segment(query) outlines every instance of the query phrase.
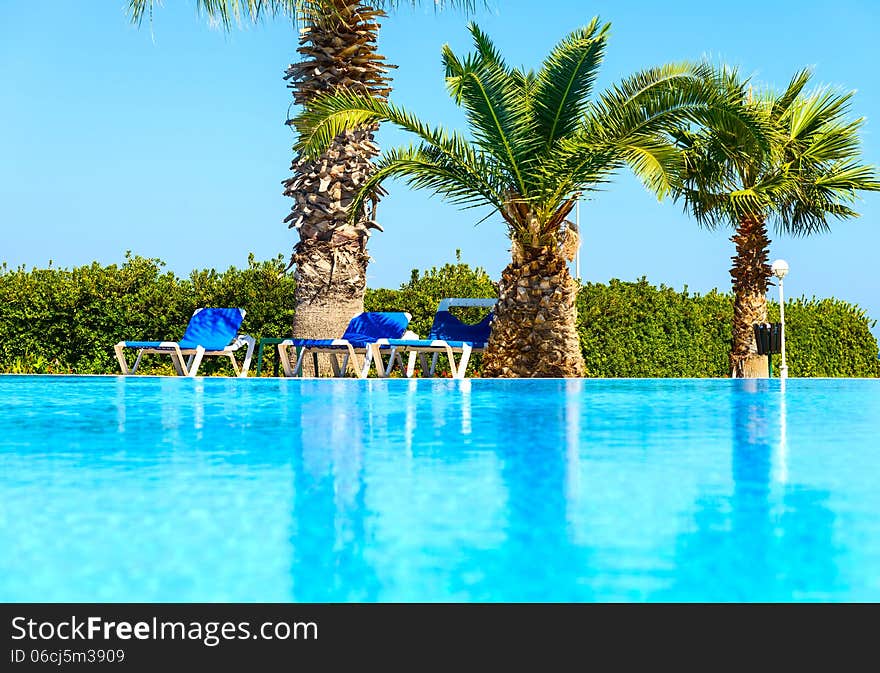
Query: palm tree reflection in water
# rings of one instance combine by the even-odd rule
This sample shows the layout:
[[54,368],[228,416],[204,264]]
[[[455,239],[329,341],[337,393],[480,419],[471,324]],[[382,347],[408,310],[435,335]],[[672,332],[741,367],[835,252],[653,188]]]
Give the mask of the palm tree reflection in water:
[[837,591],[838,575],[833,550],[834,515],[827,505],[829,492],[791,481],[790,463],[798,457],[787,444],[785,389],[777,382],[765,379],[743,379],[737,381],[732,392],[732,470],[733,490],[731,494],[707,494],[699,500],[695,517],[696,529],[680,535],[677,544],[675,582],[658,598],[668,600],[731,601],[774,601],[823,600]]
[[364,437],[364,417],[358,388],[347,381],[304,381],[301,390],[302,399],[324,396],[329,386],[332,390],[330,403],[319,410],[305,403],[299,405],[299,416],[292,414],[290,431],[299,437],[294,456],[294,496],[291,538],[292,549],[293,600],[300,602],[375,601],[378,597],[379,585],[374,569],[365,559],[364,548],[369,537],[365,520]]

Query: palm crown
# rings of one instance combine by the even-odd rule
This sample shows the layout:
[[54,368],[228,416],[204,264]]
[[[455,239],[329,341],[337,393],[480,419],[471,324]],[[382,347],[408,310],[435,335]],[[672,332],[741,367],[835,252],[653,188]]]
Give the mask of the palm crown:
[[805,94],[811,75],[807,70],[799,71],[782,94],[764,93],[753,95],[751,84],[734,69],[722,68],[714,76],[716,85],[725,96],[736,100],[765,124],[760,143],[746,127],[724,129],[717,127],[675,132],[677,143],[684,151],[683,179],[676,189],[676,196],[702,225],[712,228],[725,225],[736,226],[743,218],[750,217],[771,221],[783,232],[796,235],[811,234],[829,229],[829,219],[858,216],[851,207],[858,197],[857,191],[880,189],[874,167],[859,163],[859,130],[865,120],[848,118],[852,92],[841,94],[825,87]]
[[554,246],[563,223],[581,193],[607,181],[612,172],[627,164],[658,197],[667,193],[680,169],[681,154],[666,138],[684,122],[705,122],[710,116],[715,123],[759,140],[763,137],[763,123],[714,87],[708,68],[686,64],[661,66],[637,73],[592,99],[594,84],[605,49],[609,28],[596,20],[570,34],[556,46],[537,72],[508,67],[489,38],[475,24],[470,26],[476,52],[458,58],[447,45],[442,52],[448,91],[465,112],[472,143],[462,134],[428,126],[412,114],[395,105],[347,90],[315,100],[295,122],[300,134],[298,150],[315,156],[345,129],[388,121],[418,136],[420,143],[386,152],[353,203],[351,214],[355,218],[370,194],[388,177],[399,176],[416,188],[426,188],[463,207],[488,206],[502,215],[514,240],[527,247]]

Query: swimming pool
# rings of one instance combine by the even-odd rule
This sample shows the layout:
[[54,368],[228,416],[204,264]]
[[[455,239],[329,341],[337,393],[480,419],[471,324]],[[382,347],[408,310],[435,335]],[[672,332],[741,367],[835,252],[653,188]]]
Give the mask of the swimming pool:
[[789,380],[783,393],[779,381],[679,380],[465,381],[220,379],[0,376],[0,601],[277,601],[281,602],[462,601],[878,601],[880,591],[880,380]]

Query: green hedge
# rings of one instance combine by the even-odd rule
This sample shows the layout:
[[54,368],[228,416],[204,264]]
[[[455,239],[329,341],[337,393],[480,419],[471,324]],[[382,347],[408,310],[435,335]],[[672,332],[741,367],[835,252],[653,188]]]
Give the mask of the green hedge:
[[[588,283],[581,289],[578,299],[579,334],[589,376],[632,377],[727,377],[733,306],[732,295],[713,290],[704,295],[679,292],[665,286],[653,287],[644,278],[632,283],[613,280],[607,285]],[[858,307],[836,299],[800,298],[786,302],[786,348],[790,376],[817,377],[880,377],[877,340],[870,331],[876,324]],[[770,302],[769,321],[779,321],[779,303]],[[774,375],[778,375],[779,355],[773,358]]]
[[[259,263],[251,257],[246,269],[199,270],[182,279],[165,270],[159,260],[128,255],[123,265],[92,265],[70,269],[33,269],[0,267],[0,371],[28,373],[114,373],[119,371],[111,350],[114,343],[126,339],[180,339],[190,314],[199,306],[242,306],[248,312],[242,329],[255,337],[287,335],[292,321],[294,281],[284,273],[283,257]],[[578,298],[578,327],[589,376],[630,377],[714,377],[726,376],[732,302],[730,295],[715,291],[702,295],[651,285],[644,279],[632,283],[613,280],[607,284],[584,284]],[[860,308],[839,300],[800,298],[786,303],[787,342],[791,376],[880,376],[877,341],[869,330],[875,325]],[[398,289],[369,289],[365,299],[367,310],[406,310],[412,314],[411,329],[426,336],[438,301],[445,296],[493,297],[496,289],[486,272],[458,261],[418,273]],[[171,372],[168,359],[155,357],[144,362],[144,372]],[[228,372],[228,365],[213,359],[205,364],[205,373]],[[465,319],[477,319],[479,309],[461,310]],[[770,320],[778,319],[778,306],[771,303]]]
[[[164,265],[160,260],[128,255],[122,266],[93,264],[72,269],[14,269],[0,266],[0,371],[27,373],[115,373],[119,370],[111,347],[120,340],[176,340],[181,338],[189,318],[198,306],[242,306],[248,311],[242,328],[253,336],[286,334],[291,323],[294,285],[290,277],[282,275],[284,265],[281,257],[265,262],[256,262],[251,255],[247,269],[231,268],[222,273],[211,270],[195,271],[185,280],[161,269]],[[170,358],[145,357],[143,372],[171,373]],[[229,365],[210,357],[203,366],[206,373],[229,370]]]

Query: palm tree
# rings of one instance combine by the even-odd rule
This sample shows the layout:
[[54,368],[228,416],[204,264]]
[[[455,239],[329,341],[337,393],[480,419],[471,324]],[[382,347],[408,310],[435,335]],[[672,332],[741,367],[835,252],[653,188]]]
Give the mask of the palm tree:
[[576,248],[577,232],[567,219],[579,196],[606,181],[615,170],[628,165],[652,191],[662,197],[679,171],[680,153],[662,137],[684,122],[699,122],[711,115],[734,127],[753,123],[740,108],[719,98],[701,66],[667,65],[635,74],[591,100],[592,89],[605,51],[609,27],[596,20],[570,34],[556,46],[537,72],[508,67],[489,38],[474,25],[470,26],[476,52],[459,59],[446,45],[442,53],[449,93],[465,112],[473,143],[460,134],[429,126],[396,105],[349,90],[313,101],[295,122],[300,134],[300,148],[306,157],[320,153],[345,129],[366,127],[387,120],[417,136],[419,144],[386,152],[356,196],[349,215],[357,218],[385,178],[402,176],[411,186],[428,189],[461,207],[489,207],[504,219],[511,241],[511,261],[502,274],[490,341],[484,359],[485,376],[581,376],[585,370],[576,330],[575,301],[577,288],[567,264]]
[[[292,335],[303,339],[341,335],[351,316],[362,311],[368,261],[367,242],[372,229],[382,229],[375,219],[375,206],[382,191],[373,191],[371,210],[351,219],[348,210],[358,189],[374,171],[372,161],[380,151],[374,140],[375,124],[355,130],[342,130],[318,157],[295,156],[291,168],[293,176],[283,182],[284,194],[295,200],[291,212],[284,221],[300,235],[291,259],[296,279],[295,306]],[[396,7],[400,0],[196,0],[196,5],[209,19],[227,29],[244,18],[255,22],[265,15],[283,15],[295,20],[300,27],[298,52],[303,60],[286,68],[285,76],[296,104],[306,104],[317,96],[343,88],[384,100],[391,90],[388,72],[392,67],[376,49],[383,9]],[[132,20],[138,23],[152,15],[154,0],[129,0]],[[435,8],[454,7],[473,12],[479,0],[433,0]]]
[[766,358],[758,355],[753,324],[767,321],[767,291],[770,277],[768,223],[772,221],[778,231],[797,236],[829,231],[829,218],[843,219],[858,216],[851,207],[859,190],[876,190],[880,187],[873,167],[860,164],[858,132],[864,120],[847,118],[853,93],[842,94],[826,88],[804,93],[811,72],[799,71],[781,95],[768,91],[755,95],[747,78],[742,78],[735,69],[721,68],[712,76],[718,89],[730,100],[737,100],[741,106],[765,124],[760,136],[745,127],[732,128],[717,123],[695,130],[681,130],[674,135],[685,156],[682,178],[675,188],[675,198],[682,201],[700,225],[712,228],[731,225],[736,252],[731,270],[734,299],[733,336],[729,367],[733,377],[759,377],[768,375]]

